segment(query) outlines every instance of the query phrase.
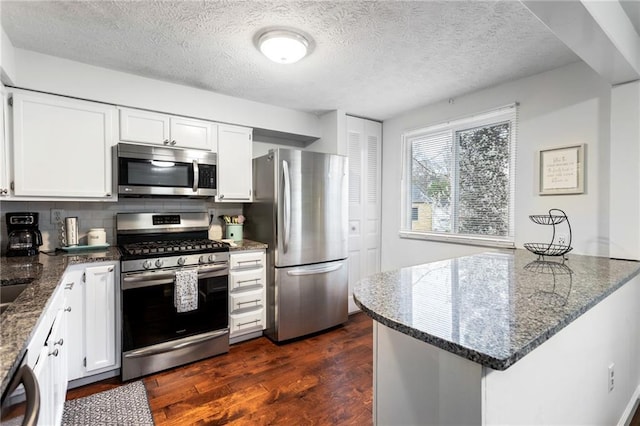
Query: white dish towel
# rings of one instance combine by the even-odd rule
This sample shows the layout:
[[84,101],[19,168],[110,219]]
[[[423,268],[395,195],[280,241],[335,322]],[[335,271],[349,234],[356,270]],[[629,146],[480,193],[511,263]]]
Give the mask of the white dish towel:
[[189,312],[198,309],[198,273],[197,269],[183,269],[175,272],[174,305],[178,313]]

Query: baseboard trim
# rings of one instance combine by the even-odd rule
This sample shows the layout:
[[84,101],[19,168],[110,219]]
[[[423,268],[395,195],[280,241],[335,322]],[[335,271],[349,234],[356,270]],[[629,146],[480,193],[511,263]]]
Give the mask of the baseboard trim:
[[640,406],[640,386],[638,386],[632,396],[624,411],[621,416],[617,426],[629,426],[637,408]]
[[68,383],[68,389],[71,389],[83,386],[99,381],[118,376],[120,375],[120,368],[113,370],[101,373],[86,377],[73,380]]

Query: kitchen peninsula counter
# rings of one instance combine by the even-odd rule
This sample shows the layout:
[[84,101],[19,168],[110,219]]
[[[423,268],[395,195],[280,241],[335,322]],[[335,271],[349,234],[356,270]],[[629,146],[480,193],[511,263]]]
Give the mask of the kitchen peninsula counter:
[[[354,300],[361,309],[374,320],[376,405],[378,425],[393,422],[409,424],[421,417],[425,424],[432,423],[512,424],[508,409],[496,409],[496,401],[523,386],[544,380],[540,362],[563,365],[571,378],[571,364],[582,365],[584,361],[568,358],[594,356],[579,352],[601,341],[606,345],[618,343],[606,341],[608,332],[614,335],[623,325],[631,327],[621,340],[631,339],[633,363],[640,361],[640,345],[636,336],[640,327],[640,301],[640,263],[597,257],[572,255],[563,263],[554,258],[539,262],[536,256],[524,250],[511,250],[503,252],[490,252],[414,266],[373,275],[359,282],[354,289]],[[540,401],[536,409],[545,411],[545,415],[521,416],[519,422],[561,423],[562,419]],[[634,389],[640,385],[640,368],[631,365],[632,373],[618,365],[620,371],[633,377],[628,385]],[[443,386],[464,404],[449,406],[442,401]],[[605,330],[600,318],[608,319],[616,315],[623,315],[613,331]],[[594,375],[604,380],[607,365],[598,366]],[[616,357],[608,352],[602,355],[609,363]],[[430,407],[429,396],[439,401]],[[523,409],[512,400],[504,403]],[[605,392],[604,385],[591,393]],[[613,311],[606,315],[601,312],[604,308]],[[438,416],[429,418],[425,410]],[[572,386],[580,387],[579,378]],[[579,332],[584,325],[586,335]]]
[[76,264],[110,261],[120,261],[120,251],[113,246],[105,250],[95,251],[88,251],[72,255],[59,253],[55,255],[48,255],[41,253],[37,256],[21,257],[0,257],[0,277],[3,285],[29,283],[20,295],[0,316],[0,375],[2,379],[0,392],[4,392],[10,379],[13,375],[39,322],[67,267]]

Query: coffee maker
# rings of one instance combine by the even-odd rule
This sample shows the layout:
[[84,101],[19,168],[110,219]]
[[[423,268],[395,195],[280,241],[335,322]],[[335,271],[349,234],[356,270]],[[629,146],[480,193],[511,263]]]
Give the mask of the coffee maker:
[[38,228],[39,213],[35,212],[15,212],[6,214],[6,220],[8,236],[7,256],[30,256],[37,255],[39,251],[38,247],[42,245],[42,235]]

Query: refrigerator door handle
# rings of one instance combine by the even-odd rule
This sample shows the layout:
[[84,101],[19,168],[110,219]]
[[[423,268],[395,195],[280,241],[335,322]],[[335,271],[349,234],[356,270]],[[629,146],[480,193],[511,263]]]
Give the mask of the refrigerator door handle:
[[283,205],[284,212],[283,216],[284,226],[284,232],[283,251],[285,254],[288,250],[290,234],[291,222],[291,187],[289,169],[288,163],[285,159],[282,163],[284,179],[284,207]]
[[342,268],[343,264],[342,263],[323,267],[315,268],[298,269],[289,271],[286,273],[291,276],[300,276],[320,274],[332,272]]

